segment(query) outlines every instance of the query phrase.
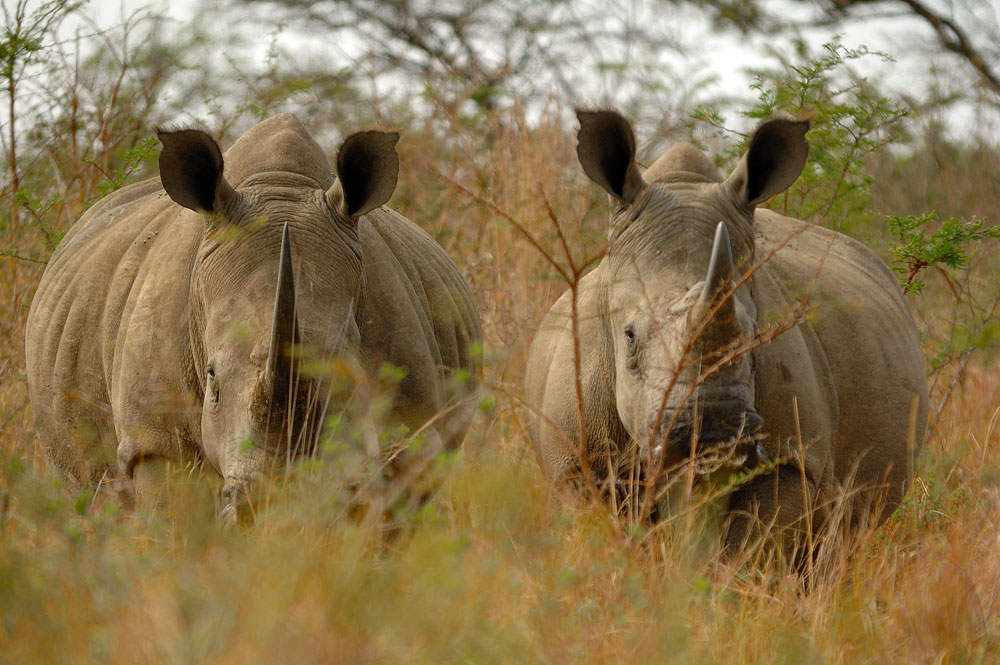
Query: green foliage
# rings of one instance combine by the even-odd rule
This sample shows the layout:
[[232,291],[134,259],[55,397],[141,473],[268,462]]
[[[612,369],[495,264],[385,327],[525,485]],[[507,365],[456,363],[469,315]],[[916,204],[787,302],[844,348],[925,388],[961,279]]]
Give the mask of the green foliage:
[[[28,0],[16,0],[10,8],[5,1],[2,6],[5,22],[4,30],[0,38],[0,74],[6,99],[7,122],[5,139],[3,143],[8,182],[4,189],[9,200],[8,217],[0,221],[0,229],[18,230],[20,226],[20,214],[19,203],[16,199],[21,189],[23,165],[19,144],[20,137],[18,131],[22,102],[26,92],[24,88],[37,72],[38,66],[53,57],[53,50],[45,47],[45,41],[55,41],[60,23],[80,7],[80,3],[67,0],[47,0],[37,7],[28,15]],[[7,247],[3,255],[21,258],[18,252]]]
[[[67,203],[59,192],[51,192],[44,198],[31,188],[18,189],[13,198],[14,203],[25,212],[28,223],[37,230],[43,242],[43,248],[23,247],[13,243],[0,248],[0,255],[30,262],[44,263],[66,233],[66,228],[55,228],[47,221],[57,216]],[[158,141],[150,136],[126,151],[122,164],[97,183],[95,192],[88,203],[91,203],[131,183],[135,177],[158,152]]]
[[106,178],[98,183],[97,188],[98,197],[103,197],[123,187],[133,181],[133,177],[140,168],[147,165],[158,152],[159,143],[155,137],[150,136],[142,140],[136,145],[130,148],[125,152],[121,165],[108,174]]
[[395,366],[388,362],[383,362],[378,369],[378,376],[379,380],[387,384],[398,384],[407,376],[407,368]]
[[[889,245],[893,260],[892,269],[901,275],[900,281],[905,293],[914,294],[923,291],[925,284],[919,276],[924,270],[944,266],[956,271],[967,268],[969,248],[987,239],[1000,239],[1000,226],[987,226],[983,220],[975,219],[967,221],[953,217],[937,224],[937,213],[933,211],[919,216],[909,215],[904,217],[889,216],[884,219],[888,232],[896,241]],[[939,227],[935,230],[929,230],[934,225]]]
[[[1000,347],[1000,291],[997,287],[997,270],[991,251],[1000,237],[1000,226],[989,226],[984,220],[953,217],[939,222],[936,211],[920,215],[888,216],[884,219],[892,270],[897,273],[904,292],[913,297],[912,304],[924,338],[926,359],[931,377],[932,397],[941,404],[946,403],[974,357],[990,359]],[[937,288],[931,288],[926,279],[931,276],[938,277]]]
[[34,8],[30,16],[26,15],[28,3],[21,0],[16,0],[10,9],[4,1],[5,28],[0,38],[0,74],[8,90],[19,81],[26,69],[46,56],[45,42],[55,37],[55,29],[64,18],[76,11],[82,6],[83,2],[72,0],[47,0]]
[[66,231],[53,228],[45,221],[52,216],[53,212],[57,211],[65,205],[65,200],[59,192],[51,192],[45,199],[30,188],[22,188],[14,196],[15,203],[28,213],[28,217],[31,223],[35,225],[41,234],[45,243],[45,249],[51,253]]
[[28,224],[37,230],[43,241],[43,248],[32,247],[22,248],[18,244],[12,243],[0,248],[0,256],[8,257],[35,263],[45,263],[48,257],[65,234],[65,230],[52,227],[47,221],[52,216],[66,204],[60,193],[52,192],[44,199],[31,188],[22,188],[17,191],[12,198],[12,203],[27,213]]
[[907,114],[899,103],[881,94],[873,84],[851,71],[849,63],[869,57],[889,58],[885,54],[870,51],[865,47],[850,50],[836,39],[823,45],[821,53],[812,55],[803,41],[796,44],[796,60],[782,59],[781,69],[756,71],[752,87],[760,97],[746,116],[761,120],[783,114],[811,118],[811,129],[807,137],[810,144],[810,160],[796,184],[771,204],[772,208],[802,219],[817,219],[826,226],[850,233],[858,233],[869,221],[867,209],[870,199],[871,177],[865,172],[866,160],[900,135],[900,120]]
[[[741,115],[760,121],[785,116],[810,119],[811,128],[807,136],[810,147],[809,159],[803,173],[791,188],[767,204],[781,213],[812,221],[855,235],[872,224],[868,210],[872,180],[865,169],[868,158],[901,136],[901,121],[907,115],[900,103],[881,93],[875,85],[852,70],[850,65],[865,58],[888,58],[886,54],[861,47],[849,50],[836,38],[822,46],[819,53],[812,53],[803,39],[795,41],[793,57],[788,57],[773,49],[772,54],[779,62],[778,68],[754,70],[751,87],[758,97],[753,106]],[[695,111],[694,118],[723,127],[726,121],[718,112],[702,108]],[[726,156],[731,163],[746,150],[745,140],[732,148]]]

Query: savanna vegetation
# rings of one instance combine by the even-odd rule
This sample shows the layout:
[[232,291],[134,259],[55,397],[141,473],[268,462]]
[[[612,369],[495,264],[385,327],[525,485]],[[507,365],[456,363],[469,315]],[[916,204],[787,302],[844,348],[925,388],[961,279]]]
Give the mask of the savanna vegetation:
[[[520,3],[514,0],[448,4],[420,15],[417,2],[207,3],[185,24],[140,9],[108,29],[76,2],[4,0],[5,30],[0,40],[4,204],[0,218],[0,663],[348,662],[575,663],[987,663],[1000,661],[1000,374],[994,364],[1000,336],[1000,278],[997,257],[1000,143],[985,121],[971,128],[949,124],[948,104],[969,104],[982,119],[996,112],[985,22],[937,24],[943,2],[820,3],[811,29],[829,25],[827,39],[789,38],[752,77],[750,87],[720,98],[702,92],[697,72],[683,93],[654,46],[669,43],[639,9],[601,31],[592,21],[606,7],[587,2]],[[461,451],[434,458],[421,482],[436,486],[430,501],[409,505],[356,443],[358,423],[334,415],[318,451],[264,484],[252,526],[226,528],[217,517],[217,481],[199,467],[177,471],[165,510],[125,510],[108,488],[81,492],[68,488],[47,464],[34,438],[24,373],[24,324],[34,290],[53,247],[89,205],[107,192],[156,173],[154,124],[198,124],[227,145],[256,120],[279,111],[292,111],[331,153],[345,131],[376,122],[400,128],[400,179],[390,205],[428,229],[458,264],[473,288],[483,320],[487,358],[476,419]],[[601,256],[610,205],[577,166],[572,106],[579,101],[616,104],[640,123],[644,164],[672,141],[695,139],[728,170],[756,120],[781,113],[812,116],[810,163],[794,188],[769,203],[775,209],[850,233],[875,249],[898,274],[923,336],[932,401],[928,434],[907,499],[889,520],[828,556],[808,577],[771,561],[731,566],[718,561],[699,503],[656,525],[613,513],[599,500],[560,498],[547,486],[524,434],[520,379],[535,326],[554,299]],[[962,93],[933,84],[904,96],[888,92],[877,72],[890,54],[837,40],[839,22],[865,6],[913,12],[955,43],[935,47],[962,76],[983,82]],[[778,25],[768,2],[661,3],[694,21],[703,11],[717,30],[761,31]],[[372,38],[335,41],[351,28]]]

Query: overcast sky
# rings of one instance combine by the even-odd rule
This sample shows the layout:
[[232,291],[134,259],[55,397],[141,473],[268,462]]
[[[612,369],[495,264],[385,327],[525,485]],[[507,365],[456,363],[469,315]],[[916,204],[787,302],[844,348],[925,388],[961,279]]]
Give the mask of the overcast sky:
[[[894,57],[895,63],[885,63],[876,58],[867,59],[862,66],[870,69],[866,73],[877,79],[888,89],[906,93],[924,88],[933,40],[929,30],[917,19],[895,19],[858,22],[842,27],[842,41],[847,47],[867,46],[873,50],[885,51]],[[682,41],[683,56],[676,56],[679,68],[711,73],[719,79],[711,90],[722,94],[738,95],[746,93],[750,80],[745,69],[767,62],[766,51],[768,40],[764,37],[740,38],[733,33],[718,33],[692,12],[681,16],[677,33]],[[95,18],[100,26],[107,27],[120,23],[123,17],[143,7],[149,7],[178,21],[179,25],[189,21],[202,0],[173,0],[151,3],[146,0],[91,0],[84,10]],[[263,67],[267,52],[275,38],[273,33],[248,33],[248,48],[240,57],[254,61],[249,64]],[[958,109],[948,117],[954,131],[961,135],[970,127],[981,128],[997,124],[998,119]],[[279,36],[279,42],[285,50],[293,52],[304,42],[300,36],[286,30]],[[831,30],[811,30],[805,36],[817,47],[831,38],[833,34]],[[802,12],[801,7],[781,0],[768,0],[776,6]],[[984,0],[996,10],[1000,0]]]

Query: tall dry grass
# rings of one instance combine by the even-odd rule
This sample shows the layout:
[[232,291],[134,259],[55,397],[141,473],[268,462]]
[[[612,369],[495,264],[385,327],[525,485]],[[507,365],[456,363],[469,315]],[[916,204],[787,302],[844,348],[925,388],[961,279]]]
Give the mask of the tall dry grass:
[[[711,556],[712,531],[697,518],[650,531],[621,529],[602,506],[562,504],[550,494],[524,437],[519,382],[536,323],[565,287],[541,247],[564,268],[585,263],[604,243],[608,204],[576,166],[573,133],[556,112],[529,127],[517,113],[473,127],[451,126],[447,146],[433,127],[407,127],[400,142],[401,176],[392,205],[430,230],[467,275],[481,309],[488,348],[484,382],[488,395],[460,455],[443,458],[430,472],[439,486],[432,500],[415,513],[401,514],[390,536],[352,518],[345,504],[340,471],[335,464],[304,464],[263,488],[268,500],[253,527],[225,530],[215,516],[211,491],[195,471],[178,471],[171,505],[158,512],[124,512],[116,503],[68,493],[48,468],[35,443],[23,375],[23,325],[41,266],[5,259],[0,290],[3,309],[0,372],[0,663],[332,662],[629,663],[984,663],[1000,661],[1000,625],[994,603],[1000,584],[1000,451],[1000,377],[993,368],[972,364],[950,400],[919,461],[917,476],[904,506],[883,526],[865,533],[804,590],[800,579],[773,566],[726,568]],[[12,243],[39,243],[37,235],[22,229]]]

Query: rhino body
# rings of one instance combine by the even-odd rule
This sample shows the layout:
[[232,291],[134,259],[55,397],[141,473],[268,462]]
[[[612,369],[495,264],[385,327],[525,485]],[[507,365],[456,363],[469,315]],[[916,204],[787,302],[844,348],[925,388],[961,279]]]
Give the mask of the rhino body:
[[[586,172],[617,201],[606,258],[579,285],[578,313],[584,436],[582,443],[577,405],[570,291],[563,294],[544,319],[530,349],[526,379],[528,401],[536,408],[531,436],[548,479],[557,482],[581,478],[580,450],[593,480],[620,484],[638,459],[643,468],[669,471],[676,462],[742,439],[763,440],[744,457],[750,462],[774,461],[776,468],[736,488],[729,498],[722,536],[726,551],[737,552],[773,525],[803,532],[807,512],[813,531],[821,530],[835,509],[849,526],[884,517],[901,501],[921,445],[927,414],[926,378],[918,334],[894,276],[879,258],[857,241],[837,232],[755,207],[794,183],[806,160],[805,122],[774,120],[758,129],[740,166],[724,181],[698,149],[686,143],[672,147],[641,175],[634,161],[635,139],[628,121],[611,111],[580,111],[579,157]],[[729,252],[729,272],[708,268]],[[724,242],[712,241],[721,220]]]
[[[454,264],[428,234],[400,215],[381,206],[396,187],[396,133],[369,131],[348,136],[338,154],[336,179],[323,152],[292,115],[278,115],[261,122],[236,141],[223,157],[213,139],[193,129],[161,133],[160,176],[121,189],[95,204],[66,235],[48,263],[29,313],[26,334],[27,375],[36,428],[50,462],[77,485],[93,487],[104,479],[121,478],[141,495],[163,462],[201,459],[224,478],[226,506],[236,504],[247,484],[273,461],[310,448],[326,410],[337,408],[336,395],[299,372],[290,356],[295,346],[324,361],[353,357],[370,372],[386,362],[406,370],[395,399],[394,416],[415,428],[461,397],[448,380],[459,368],[474,373],[479,365],[473,346],[482,336],[470,290]],[[471,409],[452,409],[431,428],[445,448],[460,444]]]

